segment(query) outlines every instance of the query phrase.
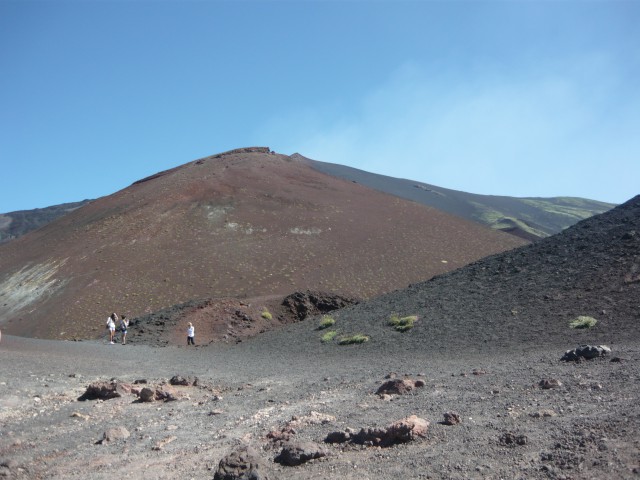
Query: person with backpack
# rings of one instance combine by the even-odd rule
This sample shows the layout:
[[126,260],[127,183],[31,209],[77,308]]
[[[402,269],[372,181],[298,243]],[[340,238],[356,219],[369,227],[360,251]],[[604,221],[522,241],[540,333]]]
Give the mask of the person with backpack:
[[194,339],[195,333],[195,329],[192,323],[190,322],[188,323],[187,336],[187,345],[194,345],[195,347]]
[[129,322],[129,321],[126,316],[127,315],[123,315],[121,320],[120,323],[120,327],[122,338],[122,345],[126,345],[126,336],[128,328]]
[[114,312],[109,317],[107,321],[107,329],[109,330],[110,338],[110,344],[114,344],[115,330],[116,325],[115,323],[118,319],[118,315]]

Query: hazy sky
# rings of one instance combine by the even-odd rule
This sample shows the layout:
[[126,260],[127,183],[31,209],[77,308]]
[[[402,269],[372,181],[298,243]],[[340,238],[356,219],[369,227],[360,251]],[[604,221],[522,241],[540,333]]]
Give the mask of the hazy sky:
[[245,146],[267,146],[282,154],[297,152],[311,158],[474,193],[520,196],[578,196],[620,204],[640,192],[640,1],[634,1],[296,1],[0,1],[0,213],[109,195],[150,174],[219,152]]

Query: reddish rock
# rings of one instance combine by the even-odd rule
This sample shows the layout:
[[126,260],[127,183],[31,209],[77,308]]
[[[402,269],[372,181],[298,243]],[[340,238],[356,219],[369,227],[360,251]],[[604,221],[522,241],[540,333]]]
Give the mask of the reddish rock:
[[395,394],[402,395],[407,394],[414,390],[416,386],[414,381],[409,379],[392,379],[385,382],[380,386],[376,392],[378,395],[387,394]]
[[360,444],[374,446],[388,447],[398,443],[404,443],[426,437],[427,431],[429,426],[429,422],[414,415],[395,422],[384,428],[374,428],[362,429],[357,435],[353,436],[351,441]]
[[455,412],[448,412],[444,413],[444,419],[443,423],[446,425],[456,425],[461,423],[461,418],[459,414]]

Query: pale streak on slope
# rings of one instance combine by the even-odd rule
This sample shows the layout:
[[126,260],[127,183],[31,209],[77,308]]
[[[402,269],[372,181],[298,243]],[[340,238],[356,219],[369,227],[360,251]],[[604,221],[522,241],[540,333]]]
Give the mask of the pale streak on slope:
[[67,259],[54,261],[24,267],[0,282],[0,321],[4,321],[8,320],[10,315],[21,310],[26,309],[30,305],[45,296],[49,296],[65,285],[68,281],[55,278],[55,276],[61,266],[65,264]]

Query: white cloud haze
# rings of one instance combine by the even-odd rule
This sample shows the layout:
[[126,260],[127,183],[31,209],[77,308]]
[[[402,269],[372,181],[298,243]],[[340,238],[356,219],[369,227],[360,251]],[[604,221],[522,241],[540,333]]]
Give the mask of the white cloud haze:
[[281,147],[284,152],[296,151],[314,159],[353,166],[367,171],[422,181],[443,187],[477,193],[525,196],[584,196],[603,201],[622,202],[638,193],[638,180],[624,175],[638,159],[640,136],[634,134],[640,125],[638,96],[621,100],[616,106],[608,102],[620,79],[606,56],[595,54],[561,65],[540,64],[536,69],[512,74],[496,74],[496,68],[477,68],[475,74],[461,81],[460,76],[429,72],[413,64],[406,64],[391,75],[387,83],[362,94],[353,115],[330,118],[330,106],[320,115],[298,112],[274,119],[266,129],[266,137],[276,130],[289,132],[289,142]]

